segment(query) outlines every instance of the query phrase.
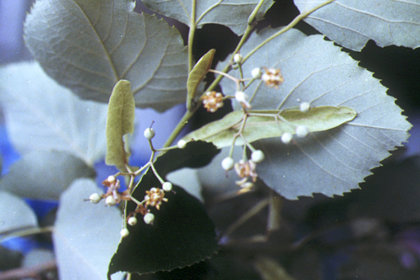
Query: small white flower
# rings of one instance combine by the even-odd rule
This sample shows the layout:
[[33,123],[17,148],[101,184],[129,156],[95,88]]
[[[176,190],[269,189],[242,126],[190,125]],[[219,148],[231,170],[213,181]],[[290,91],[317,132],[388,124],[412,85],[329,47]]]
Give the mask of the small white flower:
[[256,163],[259,163],[263,161],[265,157],[264,153],[262,153],[264,152],[260,150],[256,150],[252,152],[251,156],[251,160]]
[[181,139],[177,142],[177,144],[178,148],[182,149],[186,147],[187,143],[185,140]]
[[99,203],[101,199],[101,196],[97,193],[92,193],[89,197],[90,202],[94,203],[95,204]]
[[309,102],[302,102],[301,104],[300,102],[300,107],[299,107],[301,112],[308,112],[310,108],[311,107]]
[[251,106],[248,102],[247,100],[248,96],[242,91],[236,91],[235,95],[235,99],[240,103],[247,108],[251,108]]
[[124,238],[128,236],[129,234],[129,232],[127,228],[123,228],[122,230],[121,228],[120,234],[122,238]]
[[241,55],[237,53],[237,54],[234,55],[233,60],[236,64],[240,64],[241,63],[243,58],[242,55]]
[[252,78],[257,79],[261,78],[262,74],[261,68],[254,68],[253,70],[252,68],[251,74]]
[[131,226],[133,226],[137,224],[137,218],[133,216],[134,217],[131,217],[129,218],[127,223]]
[[306,137],[308,135],[309,131],[307,127],[302,125],[300,125],[296,127],[296,135],[301,138]]
[[146,128],[144,131],[144,137],[149,140],[151,140],[155,135],[155,130],[154,132],[153,128]]
[[167,192],[171,191],[173,187],[173,185],[169,182],[164,182],[162,185],[162,189]]
[[227,171],[231,170],[234,166],[234,161],[232,157],[227,157],[223,159],[221,163],[223,169]]
[[143,218],[144,222],[147,224],[152,224],[154,220],[154,214],[150,213],[146,213]]
[[285,132],[281,137],[281,141],[285,144],[289,144],[291,141],[293,137],[291,133],[287,132]]
[[117,204],[116,200],[115,199],[112,195],[110,195],[106,197],[105,204],[109,206],[113,206]]

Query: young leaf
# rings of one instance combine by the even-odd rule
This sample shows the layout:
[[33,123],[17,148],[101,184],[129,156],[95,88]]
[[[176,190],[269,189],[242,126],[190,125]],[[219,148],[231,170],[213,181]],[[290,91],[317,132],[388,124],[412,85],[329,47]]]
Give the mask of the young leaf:
[[104,156],[106,147],[105,138],[106,106],[92,102],[82,101],[66,89],[58,85],[44,73],[37,63],[31,62],[24,62],[0,67],[0,104],[5,115],[7,131],[12,143],[17,150],[23,154],[36,150],[55,150],[68,152],[82,159],[90,165]]
[[[33,199],[52,200],[58,200],[61,194],[75,179],[85,177],[95,178],[95,170],[89,166],[82,160],[66,152],[58,151],[35,151],[25,155],[18,161],[11,166],[9,172],[0,179],[0,190],[6,190],[19,196]],[[22,175],[23,170],[25,175]]]
[[26,227],[37,227],[37,219],[32,209],[20,198],[8,192],[0,191],[0,233],[10,232],[14,230]]
[[105,207],[102,205],[96,205],[84,200],[92,193],[101,191],[96,186],[94,181],[86,179],[79,179],[72,184],[68,190],[64,192],[60,200],[60,204],[54,229],[53,238],[60,279],[64,280],[69,279],[87,279],[102,280],[106,278],[107,269],[107,265],[120,239],[121,219],[120,213],[116,207]]
[[[332,43],[326,41],[319,35],[307,36],[296,30],[292,29],[271,41],[260,49],[243,64],[243,71],[249,75],[255,67],[272,67],[281,69],[285,82],[277,89],[266,86],[262,81],[252,84],[246,91],[250,97],[257,91],[256,97],[252,100],[252,108],[256,110],[285,109],[299,106],[301,102],[309,102],[312,107],[325,106],[343,106],[351,108],[358,114],[353,121],[337,128],[319,133],[310,133],[307,137],[296,139],[293,143],[285,145],[274,139],[262,139],[255,146],[265,151],[266,158],[257,168],[258,175],[269,186],[286,198],[293,199],[304,195],[309,196],[315,193],[322,193],[328,196],[340,195],[357,187],[360,182],[371,173],[370,169],[378,166],[380,161],[389,156],[389,151],[402,144],[408,137],[408,130],[411,126],[401,114],[401,110],[394,102],[394,98],[386,95],[386,89],[367,71],[357,66],[356,62]],[[253,34],[240,52],[246,54],[278,30],[266,30],[259,34]],[[235,84],[226,79],[222,79],[222,86],[225,93],[236,92]],[[230,74],[239,77],[239,71],[233,70]]]
[[[234,144],[239,145],[244,145],[244,138],[248,144],[261,139],[280,137],[285,133],[296,134],[296,126],[305,126],[311,132],[318,132],[332,129],[352,120],[356,117],[356,112],[350,108],[345,107],[321,106],[312,108],[309,112],[302,112],[298,109],[288,109],[281,111],[251,111],[247,118],[245,127],[241,133],[243,137],[238,137]],[[242,111],[235,111],[230,113],[221,119],[210,123],[197,130],[190,133],[183,138],[185,141],[200,140],[210,142],[219,148],[231,146],[234,138],[238,134],[241,129],[243,117]]]
[[[174,185],[173,190],[164,196],[169,200],[163,203],[159,211],[153,211],[155,218],[153,225],[148,225],[141,221],[132,227],[128,227],[130,234],[122,240],[109,265],[109,276],[118,271],[136,272],[141,274],[159,271],[165,271],[190,265],[209,257],[217,248],[215,237],[214,227],[203,206],[198,200],[179,187]],[[212,144],[201,142],[190,143],[183,149],[170,150],[156,160],[155,166],[162,177],[166,176],[170,172],[183,167],[200,167],[206,165],[218,151]],[[150,168],[143,177],[133,193],[133,197],[139,200],[143,200],[146,190],[161,185]],[[127,209],[128,213],[132,212],[136,206],[133,202],[128,202]]]
[[[193,20],[199,27],[205,24],[213,23],[225,25],[238,35],[242,34],[246,28],[247,22],[249,16],[256,6],[256,5],[262,1],[256,0],[244,0],[240,1],[234,0],[193,0],[195,1],[187,0],[172,1],[170,0],[159,1],[151,0],[142,1],[148,8],[166,16],[173,18],[189,26]],[[262,18],[267,10],[271,7],[274,2],[272,0],[264,1],[256,17],[257,20]]]
[[215,53],[215,49],[211,49],[204,55],[200,59],[195,65],[189,75],[187,82],[187,88],[188,92],[187,101],[187,109],[191,110],[191,105],[195,98],[197,89],[199,85],[206,75],[212,64]]
[[[349,0],[337,0],[308,16],[305,21],[327,36],[331,39],[343,46],[350,49],[360,51],[365,45],[369,39],[374,40],[376,44],[382,47],[393,45],[417,48],[420,46],[420,16],[420,1],[414,1],[374,0],[367,1]],[[326,1],[324,0],[294,0],[294,2],[302,13]]]
[[123,137],[128,134],[132,134],[134,130],[135,107],[135,103],[131,89],[130,81],[120,80],[114,87],[109,101],[106,127],[107,149],[106,158],[105,160],[107,165],[115,165],[120,171],[126,171],[126,167],[128,163],[129,155],[129,151],[126,150],[126,146],[124,142]]
[[37,0],[25,22],[25,40],[30,50],[48,74],[61,84],[66,86],[82,98],[104,102],[108,102],[112,88],[118,80],[125,79],[131,81],[137,107],[151,107],[157,110],[161,111],[185,100],[187,72],[187,54],[181,38],[176,29],[169,26],[165,21],[146,14],[138,14],[134,12],[135,1],[129,0]]

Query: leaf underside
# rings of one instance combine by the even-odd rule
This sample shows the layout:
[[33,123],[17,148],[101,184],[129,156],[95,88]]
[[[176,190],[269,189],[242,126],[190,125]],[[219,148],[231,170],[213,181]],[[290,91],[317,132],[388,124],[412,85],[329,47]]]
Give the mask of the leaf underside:
[[[362,1],[358,0],[335,0],[334,2],[320,9],[307,17],[305,21],[337,43],[345,47],[353,50],[360,51],[365,45],[369,39],[374,40],[376,44],[382,47],[393,45],[417,48],[420,46],[420,1],[416,0],[409,1],[379,0]],[[324,0],[294,0],[294,2],[301,12],[306,11],[326,1]]]
[[[288,109],[281,111],[251,111],[246,120],[245,127],[235,142],[235,145],[242,145],[266,138],[279,138],[285,133],[296,134],[296,126],[305,126],[311,132],[318,132],[332,129],[352,120],[356,117],[356,113],[351,108],[345,107],[321,106],[319,107],[311,108],[309,112],[302,112],[298,109]],[[225,116],[223,119],[216,121],[204,126],[199,129],[188,134],[183,139],[187,141],[196,140],[201,140],[210,142],[220,148],[231,146],[234,138],[241,130],[242,123],[244,116],[242,111],[235,111]]]
[[25,41],[35,58],[42,66],[48,74],[61,84],[69,88],[82,98],[104,102],[108,102],[113,86],[118,80],[125,79],[131,81],[137,107],[151,107],[161,112],[185,100],[187,73],[187,53],[180,36],[176,29],[168,25],[165,21],[146,14],[138,14],[133,11],[136,2],[125,0],[37,0],[26,19],[24,33]]
[[[162,204],[160,210],[151,210],[155,215],[154,225],[147,225],[138,217],[139,223],[133,227],[129,226],[130,235],[121,240],[117,251],[111,259],[108,272],[109,276],[118,271],[136,272],[141,274],[159,271],[167,271],[193,264],[207,258],[214,253],[217,247],[215,236],[214,227],[203,206],[198,200],[179,187],[174,185],[173,192],[167,193],[168,201]],[[190,143],[183,149],[170,150],[156,160],[155,166],[162,177],[170,172],[183,167],[200,167],[209,163],[214,155],[218,153],[217,149],[211,144],[200,142]],[[136,199],[143,200],[146,190],[161,185],[150,168],[138,184],[133,194]],[[127,214],[135,209],[135,203],[127,202]]]
[[[266,87],[262,81],[253,84],[246,90],[249,97],[258,92],[252,103],[253,109],[257,110],[284,109],[298,107],[301,102],[309,102],[313,107],[324,106],[344,106],[352,109],[358,114],[355,119],[342,126],[320,133],[310,133],[305,139],[297,139],[287,146],[275,139],[265,139],[256,142],[255,146],[265,151],[266,158],[257,168],[258,175],[267,185],[286,198],[295,199],[300,196],[310,196],[314,193],[321,193],[328,196],[339,195],[358,187],[365,177],[371,174],[370,169],[380,165],[380,161],[389,156],[389,151],[402,144],[408,137],[408,131],[411,127],[392,97],[386,95],[386,89],[369,72],[362,68],[345,53],[319,35],[307,36],[296,30],[292,29],[268,43],[247,60],[242,68],[246,76],[256,67],[280,68],[284,77],[284,83],[278,89]],[[253,34],[240,51],[245,54],[278,30],[273,30],[265,30],[258,34]],[[236,91],[235,84],[224,78],[221,83],[225,94],[230,94]],[[233,70],[230,74],[239,77],[239,71]]]
[[130,82],[125,80],[120,80],[114,87],[108,106],[106,131],[107,145],[107,150],[105,162],[109,165],[115,165],[120,171],[126,171],[126,167],[128,163],[129,155],[129,150],[126,150],[126,146],[123,137],[128,134],[132,134],[134,130],[135,108],[135,102],[131,90]]
[[[187,25],[190,25],[191,19],[200,27],[205,24],[219,24],[227,26],[234,32],[239,35],[243,34],[247,25],[247,21],[249,16],[256,6],[261,1],[255,0],[202,0],[198,1],[182,0],[175,1],[169,0],[144,0],[143,3],[152,10],[171,18],[173,18]],[[270,0],[268,1],[264,1],[256,17],[257,20],[261,19],[269,8],[273,5],[274,1]],[[195,15],[193,15],[193,5],[195,5]]]

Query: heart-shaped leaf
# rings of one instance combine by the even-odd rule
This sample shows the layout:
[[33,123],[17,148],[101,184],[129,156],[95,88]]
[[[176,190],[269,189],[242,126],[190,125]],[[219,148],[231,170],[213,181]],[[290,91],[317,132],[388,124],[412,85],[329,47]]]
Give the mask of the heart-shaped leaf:
[[[109,276],[118,271],[136,272],[141,274],[159,271],[166,271],[190,265],[209,257],[217,249],[214,227],[203,206],[198,200],[179,187],[174,185],[173,192],[169,192],[164,196],[169,200],[161,205],[160,210],[152,211],[156,217],[152,226],[140,221],[134,226],[128,226],[130,234],[122,240],[109,265]],[[212,144],[201,142],[190,143],[183,149],[170,150],[156,160],[155,166],[160,175],[164,176],[170,172],[182,167],[200,167],[206,165],[218,151]],[[138,200],[143,200],[146,191],[153,187],[160,187],[160,183],[150,168],[136,187],[133,196]],[[132,212],[136,206],[132,201],[127,204],[127,213]]]
[[[302,112],[298,109],[288,109],[281,111],[250,111],[246,119],[243,111],[235,111],[230,113],[220,120],[212,122],[190,133],[183,138],[185,141],[200,140],[210,142],[220,148],[231,146],[234,138],[239,132],[241,135],[235,142],[236,145],[243,145],[246,143],[251,143],[258,140],[269,138],[279,137],[286,133],[295,134],[297,126],[303,126],[310,132],[316,132],[328,130],[339,126],[354,119],[357,116],[355,111],[347,107],[320,106],[313,108],[307,112]],[[242,130],[242,125],[245,120],[245,126]]]
[[165,21],[146,14],[138,14],[134,12],[135,1],[129,0],[37,0],[25,22],[25,40],[30,50],[48,74],[61,84],[67,86],[80,97],[103,102],[108,102],[113,86],[118,80],[125,79],[131,82],[136,105],[140,107],[152,107],[158,110],[164,110],[185,100],[187,72],[187,54],[181,38],[176,29],[169,26]]
[[106,149],[105,137],[106,105],[80,100],[68,90],[60,86],[45,74],[39,65],[33,62],[25,62],[6,66],[0,68],[0,101],[5,117],[8,134],[15,148],[22,154],[38,150],[44,150],[49,151],[54,150],[65,151],[76,156],[92,166],[95,161],[103,157]]
[[[299,106],[303,102],[309,102],[312,107],[325,106],[343,106],[351,108],[357,113],[357,117],[350,122],[334,129],[316,133],[310,133],[307,137],[298,139],[287,146],[275,139],[260,140],[255,146],[265,151],[266,158],[257,168],[258,175],[266,184],[285,197],[291,199],[304,195],[309,196],[315,193],[321,193],[329,196],[342,194],[358,187],[358,183],[371,173],[370,169],[378,166],[380,161],[390,155],[389,151],[402,144],[408,137],[408,130],[411,126],[401,114],[401,110],[394,102],[394,98],[386,95],[386,89],[367,71],[360,66],[331,42],[327,42],[320,35],[306,36],[293,28],[280,36],[276,37],[260,49],[245,62],[242,67],[246,77],[256,67],[280,68],[284,77],[284,82],[278,89],[266,86],[262,80],[252,84],[245,92],[250,96],[256,94],[251,103],[253,109],[260,110],[286,109]],[[253,34],[243,47],[240,53],[247,54],[263,41],[274,34],[278,30],[266,30],[258,34]],[[230,94],[236,91],[236,84],[229,80],[223,78],[222,85],[225,94]],[[239,70],[231,70],[230,75],[240,77]]]
[[129,151],[126,147],[123,137],[128,134],[132,134],[134,130],[135,106],[133,95],[131,91],[131,86],[129,81],[121,80],[114,86],[108,107],[106,131],[107,145],[107,150],[105,162],[109,165],[115,165],[120,171],[126,171],[126,167],[128,163],[129,155]]
[[[221,0],[179,0],[177,1],[167,0],[161,1],[147,0],[142,1],[148,8],[164,15],[175,19],[189,26],[193,22],[199,26],[211,23],[226,25],[234,32],[239,35],[244,32],[247,24],[247,20],[253,10],[262,1],[254,0]],[[262,18],[267,10],[271,7],[274,2],[270,0],[263,2],[256,16],[257,20]]]
[[[375,40],[376,44],[382,47],[393,45],[417,48],[420,46],[420,16],[420,4],[419,0],[407,1],[381,0],[360,1],[358,0],[336,0],[308,16],[305,21],[330,38],[346,48],[359,51],[363,48],[369,39]],[[324,0],[294,0],[294,2],[301,12],[307,11],[326,1]]]

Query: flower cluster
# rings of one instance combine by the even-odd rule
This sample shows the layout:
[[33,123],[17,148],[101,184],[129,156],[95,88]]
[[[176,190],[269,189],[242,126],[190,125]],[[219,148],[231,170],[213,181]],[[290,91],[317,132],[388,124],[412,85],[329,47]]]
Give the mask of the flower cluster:
[[212,91],[208,91],[210,92],[206,92],[201,98],[203,105],[208,112],[212,112],[212,113],[216,111],[220,108],[223,107],[223,96],[220,92]]
[[108,206],[113,206],[119,203],[123,200],[130,200],[130,198],[129,194],[127,190],[122,192],[120,192],[120,181],[114,176],[110,176],[101,183],[106,186],[108,188],[106,193],[102,195],[97,194],[99,193],[94,193],[89,196],[89,200],[93,203],[98,203],[103,199],[105,199],[105,204]]
[[277,89],[284,81],[284,79],[282,75],[281,74],[280,69],[268,68],[264,68],[265,72],[262,74],[261,78],[268,87],[273,87]]

